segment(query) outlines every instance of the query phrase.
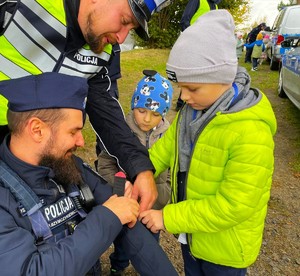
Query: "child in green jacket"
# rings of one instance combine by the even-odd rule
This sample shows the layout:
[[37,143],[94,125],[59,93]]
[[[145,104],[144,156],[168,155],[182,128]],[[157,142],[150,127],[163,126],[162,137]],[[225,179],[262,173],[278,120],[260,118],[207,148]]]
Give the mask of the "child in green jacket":
[[155,143],[149,151],[151,160],[158,174],[167,168],[171,168],[172,201],[161,210],[148,210],[140,213],[140,219],[153,232],[165,229],[171,233],[176,234],[181,245],[184,264],[185,275],[208,275],[213,276],[246,275],[247,267],[254,263],[259,253],[261,244],[274,167],[274,145],[273,136],[276,131],[276,119],[269,101],[261,91],[250,87],[250,77],[245,69],[238,67],[236,53],[235,28],[232,16],[225,10],[209,11],[199,18],[197,22],[181,33],[171,50],[167,64],[168,77],[179,84],[185,105],[162,138]]
[[262,53],[265,49],[265,45],[263,42],[263,36],[261,32],[257,34],[256,41],[250,44],[245,44],[243,45],[247,48],[253,48],[251,56],[252,60],[252,67],[251,71],[257,71],[258,69],[258,63],[260,56],[261,58]]

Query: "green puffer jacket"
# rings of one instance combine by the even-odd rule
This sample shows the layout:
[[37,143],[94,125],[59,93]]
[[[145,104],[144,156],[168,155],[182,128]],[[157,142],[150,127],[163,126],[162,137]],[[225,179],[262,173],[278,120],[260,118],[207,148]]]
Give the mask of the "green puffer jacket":
[[151,160],[155,166],[157,175],[169,167],[171,168],[172,202],[163,209],[163,216],[166,229],[172,234],[186,233],[192,256],[214,263],[239,268],[244,268],[254,263],[259,253],[261,244],[271,185],[274,166],[273,152],[274,148],[273,136],[276,131],[276,119],[267,97],[256,89],[257,100],[239,111],[231,112],[217,113],[197,138],[187,174],[186,200],[177,203],[178,144],[179,126],[182,112],[179,113],[169,129],[161,139],[157,141],[149,151]]

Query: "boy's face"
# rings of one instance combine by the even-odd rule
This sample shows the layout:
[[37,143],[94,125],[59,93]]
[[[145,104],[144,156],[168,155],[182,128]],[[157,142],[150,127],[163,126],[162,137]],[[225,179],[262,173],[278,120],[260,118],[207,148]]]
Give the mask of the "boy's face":
[[181,87],[181,99],[194,109],[197,110],[203,110],[208,108],[226,91],[231,87],[231,84],[215,84],[193,83],[184,83],[182,82],[177,84]]
[[151,111],[145,108],[136,108],[132,110],[134,111],[133,112],[136,123],[141,130],[147,132],[155,127],[161,122],[162,118],[162,116],[157,112]]

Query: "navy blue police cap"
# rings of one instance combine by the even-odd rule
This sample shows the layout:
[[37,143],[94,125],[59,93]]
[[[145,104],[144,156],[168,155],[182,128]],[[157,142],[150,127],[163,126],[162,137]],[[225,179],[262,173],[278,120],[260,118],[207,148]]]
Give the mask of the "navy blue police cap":
[[38,75],[32,75],[15,79],[6,80],[0,82],[0,92],[8,101],[8,107],[11,111],[18,112],[22,112],[39,109],[62,108],[68,108],[81,110],[84,112],[88,88],[87,80],[84,78],[73,76],[52,72],[49,72]]

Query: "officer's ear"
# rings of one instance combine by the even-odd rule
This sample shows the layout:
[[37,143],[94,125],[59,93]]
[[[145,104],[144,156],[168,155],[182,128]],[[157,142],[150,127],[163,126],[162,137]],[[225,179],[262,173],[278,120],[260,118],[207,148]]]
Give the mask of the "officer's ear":
[[33,117],[29,119],[27,125],[27,132],[30,137],[37,143],[41,143],[45,138],[49,137],[50,133],[51,133],[49,125],[48,125],[40,119],[37,117]]

